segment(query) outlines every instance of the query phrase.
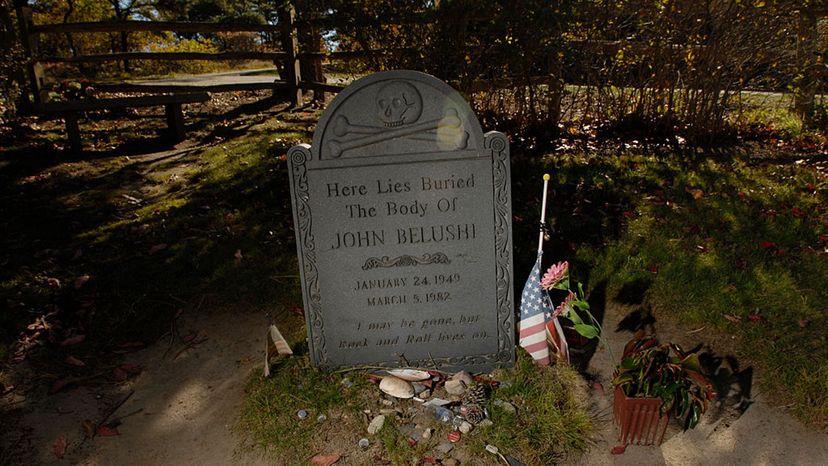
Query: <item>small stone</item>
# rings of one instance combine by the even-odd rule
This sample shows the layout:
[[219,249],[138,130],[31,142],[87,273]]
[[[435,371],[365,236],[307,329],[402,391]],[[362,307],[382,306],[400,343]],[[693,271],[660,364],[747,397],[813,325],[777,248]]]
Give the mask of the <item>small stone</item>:
[[458,466],[460,463],[457,459],[451,458],[447,458],[442,461],[443,466]]
[[435,446],[435,450],[443,454],[447,454],[451,451],[453,450],[454,446],[452,443],[446,442],[441,442],[436,448]]
[[373,435],[379,432],[382,428],[384,424],[386,419],[384,415],[378,415],[371,421],[368,427],[368,433]]
[[422,438],[425,439],[430,439],[434,430],[435,429],[430,428],[426,428],[422,434]]
[[463,421],[459,427],[459,431],[465,434],[467,434],[473,429],[473,425],[467,421]]
[[463,382],[466,387],[471,386],[473,382],[473,378],[468,372],[464,371],[460,371],[452,376],[449,380],[454,380]]
[[453,443],[459,442],[462,436],[460,432],[458,431],[451,431],[447,436],[448,440]]
[[319,414],[316,419],[317,423],[321,423],[327,420],[327,416],[324,414]]
[[297,412],[296,414],[299,419],[305,419],[307,418],[309,414],[307,410],[302,409],[298,411]]
[[382,405],[387,406],[393,406],[393,402],[390,400],[385,399],[381,399],[380,402]]
[[515,414],[517,410],[515,406],[512,403],[506,402],[500,407],[505,411],[514,414]]
[[370,442],[367,438],[363,438],[358,441],[359,448],[366,449],[369,447],[370,443]]
[[462,381],[458,380],[448,380],[444,385],[446,392],[451,395],[461,395],[466,391],[466,387]]
[[485,447],[486,451],[492,454],[497,454],[499,453],[499,449],[495,446],[490,444],[487,444]]
[[482,428],[486,428],[491,426],[495,423],[489,419],[485,419],[478,423],[478,427]]
[[341,382],[341,383],[345,388],[349,388],[353,386],[353,382],[348,379],[349,378],[344,378]]

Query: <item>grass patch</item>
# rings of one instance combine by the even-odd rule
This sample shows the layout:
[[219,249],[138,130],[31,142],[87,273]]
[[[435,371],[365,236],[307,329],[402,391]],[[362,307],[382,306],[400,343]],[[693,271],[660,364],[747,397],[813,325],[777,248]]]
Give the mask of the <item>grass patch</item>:
[[[759,365],[762,385],[775,401],[787,405],[799,419],[822,426],[828,425],[828,347],[825,336],[828,324],[825,304],[828,300],[828,260],[825,256],[828,227],[828,180],[825,173],[808,164],[791,160],[765,164],[748,158],[719,161],[712,160],[690,163],[677,157],[616,159],[614,183],[629,183],[632,203],[618,236],[600,244],[584,245],[576,253],[576,262],[590,268],[590,283],[607,282],[611,299],[624,289],[646,283],[645,302],[659,318],[675,319],[694,326],[707,325],[738,338],[741,358]],[[581,164],[586,160],[571,159],[568,163]]]
[[[463,437],[450,455],[443,455],[433,450],[452,429],[450,425],[440,423],[414,400],[396,400],[394,406],[402,413],[398,418],[388,414],[383,428],[375,437],[366,433],[367,422],[383,408],[379,388],[366,382],[360,372],[333,374],[322,372],[310,366],[306,357],[296,357],[283,361],[269,380],[254,373],[247,386],[247,395],[237,429],[250,437],[253,443],[276,453],[283,464],[301,464],[317,453],[341,453],[347,464],[374,464],[380,459],[396,464],[407,464],[428,455],[444,458],[448,456],[469,457],[468,464],[497,464],[497,458],[485,451],[485,444],[494,444],[504,453],[519,459],[526,464],[551,464],[575,457],[586,448],[592,425],[585,407],[586,397],[584,383],[572,369],[566,366],[542,367],[535,365],[526,353],[521,350],[515,368],[496,370],[496,380],[510,382],[494,392],[486,404],[494,424],[488,427],[479,427]],[[415,425],[436,428],[431,440],[423,440],[419,434],[422,428],[414,435],[418,443],[412,447],[405,429]],[[363,451],[356,446],[361,437],[370,438],[371,448]],[[512,414],[494,400],[508,401],[518,409]],[[299,420],[296,414],[301,408],[311,413],[306,420]],[[314,421],[319,414],[326,414],[327,420],[320,423]],[[348,389],[342,382],[344,377],[354,383]],[[362,412],[371,409],[370,416]]]

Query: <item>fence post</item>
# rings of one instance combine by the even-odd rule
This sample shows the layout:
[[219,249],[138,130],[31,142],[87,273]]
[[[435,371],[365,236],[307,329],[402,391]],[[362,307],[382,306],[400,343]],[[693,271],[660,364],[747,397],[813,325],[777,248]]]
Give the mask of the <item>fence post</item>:
[[817,15],[813,8],[803,7],[798,11],[797,56],[798,74],[795,80],[795,111],[801,118],[805,127],[810,127],[813,123],[815,94],[819,83],[820,66],[817,62],[817,57],[819,37]]
[[42,65],[36,61],[38,41],[38,35],[30,33],[30,29],[33,24],[32,15],[32,9],[25,6],[17,6],[16,11],[22,46],[27,59],[26,70],[32,96],[32,103],[36,106],[41,103],[40,91],[44,84],[44,77]]
[[285,72],[284,80],[287,81],[290,99],[292,106],[297,107],[302,101],[302,91],[300,87],[301,76],[300,65],[298,57],[298,46],[296,26],[296,13],[293,4],[288,4],[284,9],[280,10],[280,21],[282,24],[282,44],[284,51],[287,55],[283,68]]

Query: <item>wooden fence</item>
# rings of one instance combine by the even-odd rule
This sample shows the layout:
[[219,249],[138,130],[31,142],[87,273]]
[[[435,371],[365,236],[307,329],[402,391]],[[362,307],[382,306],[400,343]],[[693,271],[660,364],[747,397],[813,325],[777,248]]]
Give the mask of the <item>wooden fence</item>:
[[[44,63],[94,63],[142,60],[186,61],[191,60],[218,61],[243,60],[264,60],[274,63],[280,70],[279,78],[270,83],[253,83],[245,82],[210,85],[163,85],[132,83],[99,84],[94,87],[104,91],[119,92],[170,93],[195,91],[222,92],[271,89],[275,92],[287,92],[295,106],[301,101],[302,91],[312,90],[316,92],[338,92],[344,87],[326,83],[320,69],[323,58],[349,59],[365,55],[364,52],[339,52],[327,53],[317,52],[299,53],[297,30],[304,25],[297,21],[294,8],[287,8],[281,13],[279,25],[263,25],[212,23],[139,21],[82,22],[37,25],[33,20],[32,9],[28,7],[17,7],[16,11],[24,50],[27,56],[27,77],[34,106],[41,104],[41,90],[46,86]],[[113,33],[144,32],[212,33],[225,32],[253,32],[267,34],[278,34],[281,38],[282,51],[237,51],[212,53],[200,52],[119,52],[70,56],[47,56],[40,53],[38,45],[42,34],[98,33]],[[302,79],[300,60],[319,64],[313,68],[320,71],[309,79]]]
[[[37,25],[32,20],[32,10],[27,7],[16,7],[23,47],[29,59],[26,70],[34,105],[40,104],[41,90],[45,84],[43,63],[95,63],[136,60],[160,60],[177,61],[196,60],[215,61],[238,60],[264,60],[275,63],[280,72],[279,79],[266,83],[234,83],[209,86],[175,85],[150,85],[134,83],[122,83],[96,86],[102,90],[109,91],[160,93],[188,92],[196,90],[212,92],[271,89],[275,92],[286,92],[294,104],[301,102],[303,90],[319,93],[340,91],[344,86],[327,83],[322,70],[322,60],[350,60],[399,52],[387,50],[373,50],[338,52],[321,52],[321,36],[318,31],[336,29],[334,18],[324,17],[307,20],[297,20],[295,9],[290,5],[280,12],[278,24],[249,25],[245,24],[139,21],[86,22]],[[39,36],[47,34],[96,33],[117,33],[126,34],[132,32],[182,32],[191,33],[252,32],[279,36],[282,50],[270,51],[240,51],[211,53],[193,52],[120,52],[63,57],[42,55],[38,49]],[[817,19],[828,16],[828,9],[813,7],[796,12],[800,18],[797,39],[797,53],[800,66],[806,72],[796,96],[798,110],[805,116],[813,105],[814,95],[819,87],[824,67],[814,60],[822,52],[815,49],[817,38]],[[506,77],[497,79],[476,81],[464,89],[471,92],[525,85],[559,82],[561,76],[555,76],[551,71],[544,75],[518,79]],[[621,47],[635,44],[606,41],[589,41],[589,43],[568,42],[569,47],[612,54]],[[311,42],[317,44],[308,51],[300,53],[298,35],[309,30],[317,32]],[[409,16],[408,22],[432,23],[439,20],[437,10]],[[679,44],[672,48],[683,49],[687,47]],[[647,44],[636,44],[643,47]]]

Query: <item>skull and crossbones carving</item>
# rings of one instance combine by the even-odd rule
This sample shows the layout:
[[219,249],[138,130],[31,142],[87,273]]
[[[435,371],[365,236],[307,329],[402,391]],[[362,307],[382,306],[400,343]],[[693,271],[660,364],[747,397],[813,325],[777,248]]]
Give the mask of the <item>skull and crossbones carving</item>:
[[335,158],[341,156],[344,151],[401,137],[433,142],[444,148],[461,149],[466,147],[469,135],[455,109],[447,108],[443,117],[430,121],[418,122],[423,112],[423,102],[419,91],[411,84],[404,81],[391,81],[382,86],[377,93],[376,99],[377,117],[383,126],[356,125],[351,123],[344,115],[339,115],[335,118],[332,130],[336,138],[329,141],[327,145],[330,155]]

